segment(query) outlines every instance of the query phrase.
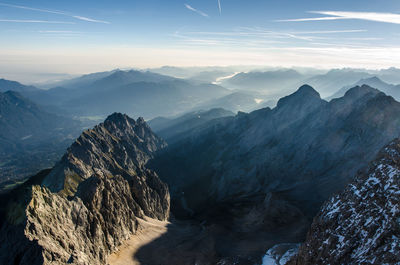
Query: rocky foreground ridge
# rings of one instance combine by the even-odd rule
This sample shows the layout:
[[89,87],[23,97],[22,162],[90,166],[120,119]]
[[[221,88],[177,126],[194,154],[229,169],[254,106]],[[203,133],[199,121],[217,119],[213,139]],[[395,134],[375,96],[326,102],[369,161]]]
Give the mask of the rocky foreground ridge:
[[143,119],[134,120],[125,115],[115,113],[107,118],[104,123],[84,132],[72,145],[58,164],[51,170],[37,175],[9,196],[8,205],[3,213],[5,218],[0,233],[0,264],[105,264],[107,256],[118,246],[137,231],[137,218],[146,216],[163,220],[168,218],[170,205],[168,187],[158,178],[157,174],[145,167],[146,162],[159,150],[166,146],[165,142],[153,134]]
[[314,220],[305,242],[301,247],[297,255],[292,258],[288,265],[319,264],[400,264],[400,142],[399,138],[384,148],[379,154],[376,160],[372,162],[367,173],[360,173],[352,184],[348,185],[345,191],[333,197],[325,204]]

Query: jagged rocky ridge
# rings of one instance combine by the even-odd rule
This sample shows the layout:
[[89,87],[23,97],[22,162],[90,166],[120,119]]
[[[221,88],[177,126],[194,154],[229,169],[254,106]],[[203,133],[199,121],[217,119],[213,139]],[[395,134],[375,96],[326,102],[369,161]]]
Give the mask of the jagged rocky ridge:
[[83,133],[69,149],[60,162],[49,172],[40,177],[33,186],[24,186],[22,192],[30,194],[20,197],[11,202],[6,214],[6,219],[0,234],[0,264],[104,264],[108,255],[125,240],[137,230],[136,218],[147,216],[163,220],[169,217],[169,194],[167,185],[162,182],[155,173],[145,167],[146,162],[159,150],[165,147],[165,142],[153,134],[143,119],[134,120],[125,115],[115,113],[107,118],[105,122]]
[[332,197],[322,208],[314,220],[305,242],[300,248],[299,252],[288,264],[298,265],[307,264],[400,264],[400,258],[400,164],[400,140],[396,139],[383,149],[379,154],[376,160],[371,163],[367,173],[360,173],[353,183],[349,184],[343,192]]
[[258,249],[244,250],[243,255],[256,255],[272,246],[271,241],[277,243],[297,243],[303,241],[313,218],[322,204],[334,193],[342,190],[355,174],[374,158],[378,151],[387,143],[400,135],[400,104],[391,97],[377,90],[367,86],[355,87],[349,90],[344,97],[327,102],[321,99],[318,93],[306,84],[293,94],[281,99],[275,109],[265,108],[248,114],[240,113],[236,116],[216,120],[187,132],[183,139],[172,145],[152,162],[152,167],[156,169],[162,179],[170,184],[173,203],[172,211],[178,217],[189,218],[193,215],[197,218],[229,227],[230,231],[253,233],[253,241],[257,241],[261,236],[270,238],[270,242],[261,242]]

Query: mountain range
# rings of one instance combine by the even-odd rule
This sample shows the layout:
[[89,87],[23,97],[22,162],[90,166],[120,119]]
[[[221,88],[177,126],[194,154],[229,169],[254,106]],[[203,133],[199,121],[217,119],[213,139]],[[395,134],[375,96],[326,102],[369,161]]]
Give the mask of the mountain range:
[[356,83],[350,86],[346,86],[342,88],[330,97],[328,99],[338,98],[343,96],[349,89],[355,86],[367,85],[375,88],[393,97],[398,101],[400,100],[400,85],[395,85],[389,84],[383,81],[377,77],[370,77],[372,78],[362,79],[360,80]]
[[[335,69],[319,75],[316,71],[298,69],[270,69],[265,71],[253,69],[249,72],[234,72],[241,68],[165,68],[150,69],[150,71],[128,70],[115,70],[84,75],[79,77],[46,85],[47,90],[39,89],[12,81],[2,80],[9,85],[3,85],[2,89],[13,88],[21,90],[22,95],[43,106],[48,110],[59,114],[91,119],[96,117],[101,119],[114,111],[124,112],[136,117],[141,116],[150,119],[160,116],[172,116],[181,115],[187,112],[203,110],[214,108],[223,108],[234,112],[241,111],[248,112],[265,107],[272,107],[279,98],[291,93],[302,84],[306,83],[316,88],[323,98],[331,99],[336,97],[343,96],[345,91],[352,87],[366,83],[372,87],[376,87],[389,95],[397,97],[397,89],[383,89],[386,85],[380,87],[370,79],[374,77],[396,81],[397,69],[389,69],[377,71],[361,69]],[[342,87],[341,91],[337,90]]]
[[137,116],[142,116],[146,118],[152,118],[162,115],[167,115],[171,116],[188,111],[198,104],[213,98],[217,98],[228,94],[229,91],[217,85],[194,82],[153,73],[132,70],[128,71],[115,70],[107,73],[99,73],[79,78],[66,83],[67,87],[57,87],[47,90],[36,91],[31,93],[27,93],[26,96],[42,105],[52,105],[72,115],[79,116],[106,116],[109,112],[118,111]]
[[[221,118],[182,134],[179,141],[174,142],[153,160],[150,165],[170,187],[173,214],[180,218],[204,220],[208,223],[229,227],[224,243],[229,245],[229,237],[236,238],[243,230],[252,235],[251,239],[243,237],[241,242],[256,242],[264,240],[259,246],[268,246],[267,242],[284,243],[297,243],[302,241],[313,217],[318,211],[323,202],[336,192],[342,190],[358,170],[362,170],[384,145],[400,134],[400,104],[391,97],[369,86],[355,87],[349,90],[344,97],[327,102],[310,86],[305,85],[294,93],[279,100],[275,109],[265,108],[248,114],[240,113],[234,117]],[[265,249],[255,247],[251,250],[247,249],[235,249],[237,255],[257,256]]]
[[[143,71],[112,71],[83,76],[60,87],[47,90],[16,92],[10,91],[0,94],[0,134],[2,153],[7,160],[20,161],[20,168],[30,168],[28,156],[39,156],[48,162],[45,166],[37,161],[35,172],[50,166],[12,189],[6,189],[0,196],[0,264],[118,264],[124,255],[141,264],[260,264],[265,251],[269,249],[263,260],[264,264],[320,264],[397,263],[397,211],[399,140],[391,141],[400,136],[400,103],[393,99],[398,87],[371,76],[372,72],[352,71],[346,69],[306,78],[321,85],[321,89],[305,85],[266,108],[268,97],[260,98],[261,93],[228,90],[221,86],[193,80],[186,80]],[[52,113],[68,107],[71,115],[101,116],[114,109],[156,118],[146,123],[144,118],[133,119],[124,114],[114,113],[93,128],[86,130],[65,150],[86,124]],[[333,91],[334,79],[344,78],[336,83],[337,96],[328,101],[320,97]],[[260,108],[248,113],[237,111],[244,107],[252,110],[252,102]],[[196,109],[202,106],[217,107],[224,104],[229,108]],[[51,160],[46,155],[51,149],[54,155]],[[238,75],[250,78],[255,73]],[[32,103],[40,98],[43,105]],[[355,80],[353,86],[347,86],[351,80]],[[260,78],[268,77],[265,71]]]
[[5,79],[0,79],[0,92],[14,91],[17,92],[31,92],[38,91],[39,89],[33,86],[29,86],[20,84],[19,82],[7,80]]
[[253,71],[245,73],[239,73],[228,79],[223,80],[221,84],[229,88],[243,90],[255,91],[259,91],[270,96],[271,98],[275,98],[290,91],[294,87],[303,81],[307,77],[294,70],[290,69],[288,70],[281,70],[261,72]]

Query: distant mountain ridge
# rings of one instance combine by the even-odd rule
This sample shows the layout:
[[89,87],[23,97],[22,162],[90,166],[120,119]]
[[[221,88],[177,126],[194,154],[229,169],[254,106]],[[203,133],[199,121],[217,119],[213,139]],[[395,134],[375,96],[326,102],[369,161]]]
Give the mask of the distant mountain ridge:
[[358,82],[351,86],[346,86],[342,88],[330,97],[329,96],[328,100],[335,98],[338,98],[342,96],[351,88],[355,86],[359,86],[366,85],[373,87],[383,92],[388,95],[393,96],[396,100],[400,101],[400,85],[394,85],[383,82],[380,78],[379,78],[375,76],[373,77],[359,80]]
[[0,159],[2,162],[0,166],[0,192],[4,184],[8,181],[12,184],[14,181],[21,180],[36,173],[44,168],[52,166],[65,151],[67,147],[80,132],[84,125],[77,121],[48,112],[42,107],[25,98],[17,92],[11,91],[0,93]]
[[263,95],[259,93],[237,92],[233,91],[233,92],[225,96],[210,100],[203,103],[196,107],[196,109],[202,109],[223,108],[229,110],[235,113],[239,111],[246,112],[250,112],[261,108],[274,106],[276,102],[275,100],[271,100],[268,96]]
[[292,92],[291,89],[303,81],[306,77],[296,71],[292,69],[284,69],[282,70],[276,70],[263,72],[253,71],[246,73],[239,73],[228,79],[222,81],[222,85],[230,88],[244,90],[255,91],[259,91],[271,96],[272,97],[280,96],[288,92]]
[[84,86],[80,86],[67,88],[60,87],[28,94],[29,98],[42,104],[48,104],[50,102],[59,108],[72,115],[83,116],[105,116],[109,113],[116,111],[122,112],[138,116],[143,116],[147,119],[162,115],[175,115],[192,109],[196,105],[211,98],[215,98],[223,96],[230,92],[221,86],[210,84],[204,84],[175,78],[154,73],[131,70],[127,71],[116,70],[105,76],[101,73],[100,78],[91,78],[89,83],[85,81]]
[[338,87],[348,86],[353,84],[362,79],[373,77],[373,75],[365,71],[356,70],[350,69],[332,69],[328,73],[321,75],[314,76],[304,81],[306,83],[316,88],[323,98],[329,97],[333,95],[337,91]]
[[19,92],[29,92],[38,91],[39,89],[33,86],[27,86],[15,81],[12,81],[4,79],[0,79],[0,92],[14,91]]
[[12,145],[19,143],[23,144],[24,142],[29,143],[33,141],[39,141],[46,137],[52,137],[63,134],[62,132],[58,133],[57,130],[63,129],[67,130],[72,128],[77,125],[77,122],[48,112],[38,105],[27,99],[17,92],[11,91],[3,93],[0,92],[0,138],[3,142],[1,150],[7,146],[7,142]]

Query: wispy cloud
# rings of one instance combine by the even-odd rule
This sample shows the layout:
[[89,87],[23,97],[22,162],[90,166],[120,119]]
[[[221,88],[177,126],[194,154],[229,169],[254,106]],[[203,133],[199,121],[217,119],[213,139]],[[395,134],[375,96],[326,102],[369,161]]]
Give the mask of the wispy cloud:
[[218,5],[220,16],[222,13],[221,3],[220,0],[218,0]]
[[323,21],[338,20],[347,19],[349,18],[339,17],[318,17],[314,18],[305,18],[293,19],[275,20],[277,22],[300,22],[317,21]]
[[98,20],[86,17],[80,16],[73,16],[74,18],[85,21],[99,23],[110,24],[110,23],[106,21]]
[[297,34],[329,34],[346,33],[352,33],[367,32],[367,30],[362,29],[359,29],[355,30],[335,30],[317,31],[306,31],[300,32],[302,31],[297,32]]
[[86,33],[79,31],[72,31],[54,30],[40,30],[34,32],[40,33],[41,36],[52,37],[81,37],[81,36]]
[[55,10],[43,9],[25,6],[9,4],[0,2],[0,6],[3,6],[12,8],[28,10],[45,13],[56,14],[71,17],[80,20],[84,21],[97,23],[110,24],[110,22],[101,20],[94,19],[82,16],[74,15],[64,11]]
[[52,24],[76,24],[73,22],[55,21],[39,20],[26,20],[8,19],[0,19],[0,22],[18,23],[35,23]]
[[185,7],[189,10],[195,12],[200,15],[204,17],[209,17],[208,14],[207,14],[202,11],[195,8],[194,8],[188,4],[184,4]]
[[362,20],[379,22],[396,24],[400,24],[400,14],[392,13],[365,12],[340,11],[311,11],[308,13],[312,13],[322,15],[327,15],[327,17],[305,18],[289,19],[281,20],[277,20],[277,22],[296,22],[317,21],[338,20],[351,19],[355,19]]
[[319,46],[323,47],[327,46],[356,48],[357,47],[372,47],[377,44],[372,42],[378,40],[375,38],[357,38],[356,33],[368,32],[364,29],[345,29],[329,30],[307,31],[275,31],[258,27],[240,27],[231,31],[217,32],[197,31],[175,32],[174,37],[180,40],[181,43],[185,45],[223,47],[231,48],[238,47],[249,49],[272,49],[277,48],[312,47]]

